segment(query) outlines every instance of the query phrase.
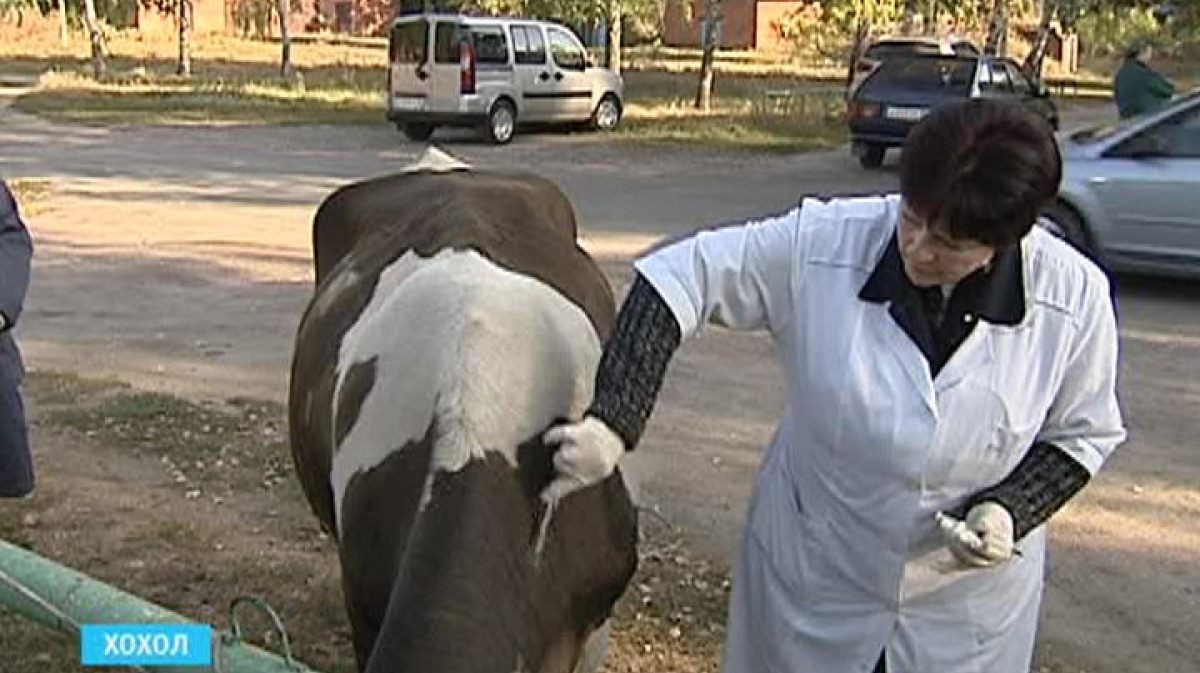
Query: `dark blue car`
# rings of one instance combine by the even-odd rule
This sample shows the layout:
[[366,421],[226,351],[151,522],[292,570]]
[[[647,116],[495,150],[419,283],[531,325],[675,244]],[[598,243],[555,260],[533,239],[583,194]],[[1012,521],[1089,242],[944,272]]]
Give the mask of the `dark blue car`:
[[856,89],[849,100],[847,117],[852,139],[852,150],[864,167],[873,168],[880,166],[888,149],[902,147],[911,128],[933,108],[944,103],[978,97],[1005,98],[1021,101],[1058,129],[1058,112],[1045,86],[1032,80],[1012,59],[990,56],[915,55],[886,60]]

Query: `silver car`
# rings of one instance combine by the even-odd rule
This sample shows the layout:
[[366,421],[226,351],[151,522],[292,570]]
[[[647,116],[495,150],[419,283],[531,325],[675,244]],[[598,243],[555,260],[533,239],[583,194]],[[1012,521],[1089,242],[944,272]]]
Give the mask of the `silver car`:
[[1113,125],[1082,130],[1060,137],[1064,163],[1064,179],[1057,202],[1043,214],[1043,224],[1087,251],[1109,270],[1200,277],[1200,90],[1178,99],[1163,109]]
[[411,140],[425,141],[440,126],[478,127],[492,143],[509,143],[519,123],[588,123],[599,131],[615,128],[622,117],[624,88],[622,77],[612,70],[595,67],[578,37],[563,25],[545,21],[453,15],[424,14],[396,17],[390,30],[387,105],[387,115]]

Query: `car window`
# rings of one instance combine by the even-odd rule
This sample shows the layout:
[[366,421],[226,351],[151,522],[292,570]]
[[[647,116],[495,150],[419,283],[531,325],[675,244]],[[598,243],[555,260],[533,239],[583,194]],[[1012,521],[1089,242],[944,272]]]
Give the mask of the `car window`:
[[417,64],[425,62],[427,52],[428,32],[428,23],[422,20],[397,23],[392,29],[389,41],[389,57],[392,62]]
[[877,92],[883,89],[891,90],[957,92],[966,93],[969,89],[973,78],[975,63],[974,59],[962,59],[951,57],[907,57],[884,61],[871,77],[864,84],[864,90]]
[[1005,62],[1004,66],[1008,73],[1009,79],[1016,94],[1023,97],[1033,96],[1036,90],[1029,78],[1026,75],[1015,63]]
[[1146,132],[1131,139],[1141,144],[1150,141],[1149,146],[1154,148],[1159,156],[1170,158],[1200,159],[1200,108],[1194,108],[1167,119]]
[[979,50],[971,42],[960,42],[962,41],[953,43],[952,48],[955,55],[966,56],[979,56]]
[[481,65],[508,65],[509,59],[508,42],[503,28],[498,25],[480,25],[471,27],[472,39],[476,62]]
[[440,21],[436,23],[435,34],[435,45],[434,49],[435,63],[442,64],[457,64],[460,60],[460,45],[461,37],[458,24],[452,22]]
[[517,64],[524,65],[542,65],[546,63],[546,50],[541,30],[535,26],[513,26],[512,30],[514,47],[514,59]]
[[905,42],[886,42],[871,45],[863,55],[869,58],[878,59],[910,55],[938,55],[942,52],[936,44]]
[[564,30],[557,28],[548,28],[547,31],[551,55],[558,66],[565,69],[582,70],[586,69],[586,57],[584,51],[572,37]]
[[1008,74],[1002,63],[985,61],[980,63],[980,90],[985,93],[1000,94],[1011,94],[1013,90]]

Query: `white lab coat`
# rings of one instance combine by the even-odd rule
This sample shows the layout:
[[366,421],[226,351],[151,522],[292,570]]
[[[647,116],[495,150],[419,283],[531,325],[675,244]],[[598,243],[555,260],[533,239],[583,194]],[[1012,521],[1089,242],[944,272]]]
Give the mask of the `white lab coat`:
[[892,237],[901,204],[898,196],[806,202],[785,216],[703,233],[648,254],[635,265],[671,307],[687,339],[709,322],[737,329],[767,329],[774,337],[786,376],[787,404],[757,476],[740,557],[736,563],[723,668],[726,673],[869,673],[885,648],[890,673],[1027,673],[1030,665],[1043,583],[1045,527],[1033,531],[1017,546],[1024,555],[991,569],[967,570],[955,563],[936,528],[934,515],[1008,475],[1035,440],[1052,441],[1093,474],[1125,436],[1116,397],[1117,334],[1106,277],[1060,241],[1037,228],[1022,241],[1026,308],[1019,326],[979,323],[934,379],[920,350],[889,314],[887,305],[857,297]]

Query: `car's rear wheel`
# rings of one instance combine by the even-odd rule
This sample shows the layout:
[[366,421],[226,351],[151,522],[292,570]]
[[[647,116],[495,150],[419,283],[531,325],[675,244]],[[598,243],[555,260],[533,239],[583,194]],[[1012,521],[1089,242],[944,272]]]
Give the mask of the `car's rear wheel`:
[[593,113],[590,126],[597,131],[610,131],[616,128],[620,121],[622,113],[622,107],[614,94],[606,94],[600,101]]
[[500,100],[493,104],[488,116],[484,131],[488,140],[495,144],[505,144],[511,141],[515,134],[516,124],[516,109],[510,101]]
[[429,140],[436,128],[434,125],[426,123],[405,123],[399,125],[401,130],[408,139],[415,142],[423,142]]
[[883,145],[872,143],[866,143],[856,149],[856,153],[862,167],[870,169],[879,168],[883,163],[887,149]]
[[1070,243],[1078,249],[1086,253],[1091,253],[1091,248],[1083,221],[1073,209],[1061,201],[1057,201],[1043,210],[1039,224],[1048,231],[1058,237]]

